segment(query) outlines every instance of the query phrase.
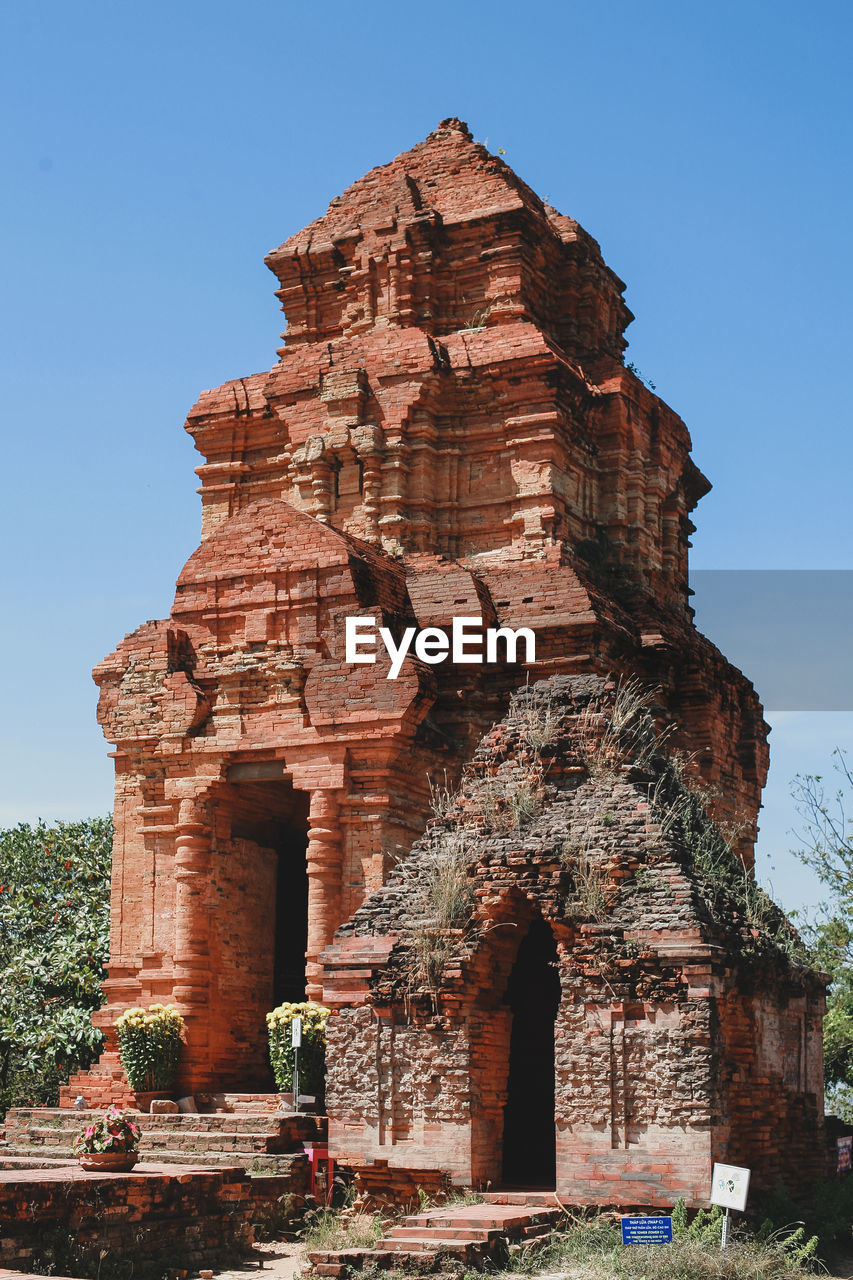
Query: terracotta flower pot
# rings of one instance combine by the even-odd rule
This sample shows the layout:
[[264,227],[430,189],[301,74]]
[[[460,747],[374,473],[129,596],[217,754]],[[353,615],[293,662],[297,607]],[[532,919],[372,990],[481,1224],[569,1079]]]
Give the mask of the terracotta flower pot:
[[139,1154],[136,1150],[131,1152],[115,1152],[81,1153],[78,1157],[78,1162],[83,1170],[109,1172],[127,1172],[133,1169],[139,1158]]

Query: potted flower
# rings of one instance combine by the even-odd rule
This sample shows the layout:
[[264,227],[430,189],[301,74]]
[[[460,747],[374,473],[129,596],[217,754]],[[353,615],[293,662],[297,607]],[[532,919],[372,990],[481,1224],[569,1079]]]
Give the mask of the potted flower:
[[128,1115],[115,1106],[111,1106],[100,1116],[81,1131],[74,1140],[74,1150],[82,1169],[119,1172],[131,1170],[137,1162],[140,1137],[140,1129]]
[[[266,1015],[269,1038],[270,1060],[278,1089],[283,1092],[293,1091],[294,1053],[292,1042],[292,1025],[294,1018],[299,1017],[302,1022],[301,1046],[299,1050],[299,1083],[300,1093],[323,1095],[325,1080],[325,1029],[330,1010],[313,1002],[285,1003]],[[297,1105],[295,1097],[292,1104]]]
[[121,1062],[129,1084],[136,1094],[136,1101],[141,1110],[148,1111],[152,1097],[166,1097],[176,1075],[182,1046],[183,1019],[174,1005],[152,1004],[148,1009],[132,1008],[121,1014],[115,1025]]

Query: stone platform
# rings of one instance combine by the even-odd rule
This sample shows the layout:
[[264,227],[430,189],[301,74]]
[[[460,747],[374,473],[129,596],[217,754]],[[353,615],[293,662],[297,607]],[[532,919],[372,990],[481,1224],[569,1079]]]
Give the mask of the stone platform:
[[[166,1165],[182,1165],[207,1168],[237,1166],[251,1173],[267,1173],[290,1176],[294,1191],[304,1195],[308,1185],[308,1165],[302,1143],[325,1143],[327,1130],[324,1116],[275,1111],[270,1104],[247,1104],[241,1095],[216,1095],[230,1109],[208,1113],[140,1114],[135,1118],[142,1131],[140,1150],[142,1157]],[[6,1116],[6,1147],[0,1147],[0,1162],[7,1156],[53,1160],[73,1157],[73,1138],[85,1124],[93,1121],[100,1113],[94,1110],[75,1111],[62,1108],[13,1108]]]
[[[260,1206],[287,1192],[288,1179],[253,1179],[240,1169],[175,1168],[146,1162],[127,1174],[86,1172],[70,1162],[49,1168],[24,1168],[22,1160],[0,1163],[0,1269],[57,1274],[82,1273],[97,1265],[132,1257],[134,1277],[161,1276],[166,1268],[196,1268],[243,1259],[253,1241],[252,1219]],[[16,1163],[19,1167],[3,1168],[3,1163]]]

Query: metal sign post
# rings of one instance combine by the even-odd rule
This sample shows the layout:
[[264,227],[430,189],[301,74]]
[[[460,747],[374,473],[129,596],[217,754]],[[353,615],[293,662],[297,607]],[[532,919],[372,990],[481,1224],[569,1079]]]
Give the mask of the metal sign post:
[[293,1088],[293,1107],[295,1112],[299,1112],[299,1049],[302,1043],[302,1018],[298,1016],[293,1018],[291,1025],[291,1040],[294,1053]]
[[727,1248],[730,1228],[730,1209],[726,1207],[722,1223],[721,1240],[721,1252]]

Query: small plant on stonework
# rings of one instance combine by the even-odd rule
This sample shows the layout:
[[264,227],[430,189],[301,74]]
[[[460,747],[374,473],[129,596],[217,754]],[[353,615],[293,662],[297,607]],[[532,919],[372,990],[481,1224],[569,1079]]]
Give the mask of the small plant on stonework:
[[389,1217],[380,1213],[362,1213],[351,1208],[341,1211],[322,1208],[308,1211],[304,1216],[301,1237],[308,1251],[343,1251],[360,1248],[373,1249],[390,1225]]
[[654,392],[656,389],[656,384],[644,375],[636,365],[634,362],[630,362],[624,367]]
[[313,1094],[323,1093],[325,1078],[326,1023],[331,1010],[313,1002],[286,1002],[266,1015],[269,1038],[270,1060],[278,1089],[285,1093],[293,1090],[294,1052],[292,1041],[292,1022],[298,1016],[302,1021],[302,1042],[299,1052],[299,1067],[300,1089]]
[[430,808],[433,820],[437,822],[443,822],[447,819],[457,800],[457,795],[449,788],[447,772],[445,769],[443,785],[435,782],[428,773],[427,778],[430,794]]
[[480,779],[469,797],[486,833],[502,833],[519,829],[536,814],[541,806],[544,770],[537,756],[533,758],[520,777],[498,773]]
[[573,883],[572,905],[576,907],[580,916],[595,924],[604,918],[608,909],[608,898],[607,887],[609,882],[605,869],[597,865],[592,859],[588,848],[567,840],[562,843],[561,852],[562,860],[571,868]]
[[642,890],[646,890],[652,888],[655,884],[655,876],[648,866],[641,865],[636,868],[634,875],[634,882],[637,887]]
[[552,692],[531,688],[528,684],[520,693],[514,696],[512,713],[520,728],[523,741],[537,753],[544,747],[555,744],[566,724],[566,709],[555,704]]
[[649,710],[652,693],[633,677],[619,681],[612,706],[609,711],[594,703],[587,707],[573,728],[574,746],[592,776],[617,774],[623,764],[630,763],[635,769],[646,770],[658,754],[672,731],[671,725],[658,734]]
[[492,300],[481,307],[474,310],[469,319],[463,322],[461,328],[465,330],[471,330],[476,331],[485,328],[488,320],[493,310],[502,304],[510,301],[509,298],[500,297]]
[[445,965],[458,941],[456,933],[469,925],[474,903],[473,885],[469,877],[468,867],[476,831],[464,828],[440,834],[433,848],[411,865],[401,863],[398,873],[407,888],[413,916],[410,932],[416,972],[413,976],[431,988],[436,988]]
[[181,1052],[184,1020],[174,1005],[153,1004],[148,1009],[134,1008],[125,1011],[117,1020],[116,1027],[121,1062],[130,1087],[136,1091],[164,1091],[171,1087],[176,1074]]
[[111,1106],[96,1120],[89,1124],[75,1137],[73,1147],[76,1155],[107,1153],[118,1154],[138,1151],[140,1139],[140,1130],[129,1115],[115,1106]]

